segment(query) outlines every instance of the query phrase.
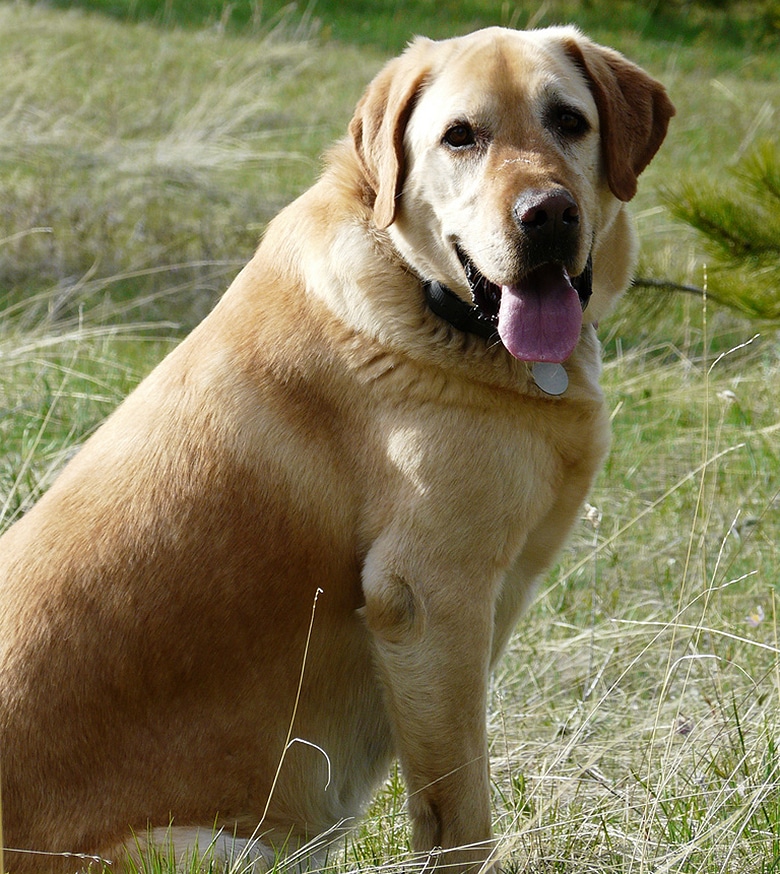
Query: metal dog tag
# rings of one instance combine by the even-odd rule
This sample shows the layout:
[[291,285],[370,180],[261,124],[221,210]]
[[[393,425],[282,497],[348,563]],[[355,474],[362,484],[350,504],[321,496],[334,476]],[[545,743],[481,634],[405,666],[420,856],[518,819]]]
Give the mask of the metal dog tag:
[[534,362],[531,371],[533,380],[538,387],[547,394],[555,396],[563,394],[566,390],[569,382],[567,373],[565,369],[561,364],[546,362]]

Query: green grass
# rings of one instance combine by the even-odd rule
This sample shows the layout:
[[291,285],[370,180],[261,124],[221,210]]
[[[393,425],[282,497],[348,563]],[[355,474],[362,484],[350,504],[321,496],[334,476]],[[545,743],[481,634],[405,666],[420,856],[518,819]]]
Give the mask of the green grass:
[[[606,352],[604,383],[616,433],[612,454],[569,545],[520,625],[493,684],[489,717],[497,829],[512,872],[777,872],[780,868],[780,814],[777,742],[780,720],[776,587],[780,578],[780,349],[774,326],[751,322],[694,296],[671,296],[639,287],[601,328]],[[506,4],[418,5],[376,4],[369,35],[339,29],[367,19],[356,4],[318,5],[319,31],[299,14],[281,20],[268,2],[242,30],[232,15],[213,15],[214,4],[167,4],[161,14],[139,1],[117,16],[0,3],[0,460],[0,528],[8,525],[40,495],[69,455],[213,302],[252,250],[268,218],[316,177],[323,147],[344,132],[355,101],[386,53],[430,16],[432,33],[461,30],[488,15],[525,24],[530,13]],[[723,175],[757,141],[776,134],[777,52],[751,47],[745,34],[726,45],[716,13],[712,30],[691,19],[679,32],[638,5],[619,4],[611,26],[595,4],[576,13],[602,40],[621,47],[667,82],[679,110],[668,141],[645,175],[633,208],[643,244],[642,275],[704,286],[707,254],[694,231],[673,220],[660,191],[700,170]],[[332,870],[399,870],[409,848],[402,780],[394,772],[357,833],[334,850]],[[167,874],[171,866],[156,858],[144,870]],[[549,4],[541,21],[575,5]]]
[[501,710],[522,715],[522,728],[507,745],[499,735],[500,758],[524,777],[524,802],[535,814],[518,835],[522,871],[771,871],[777,865],[777,761],[778,699],[776,601],[778,528],[777,355],[773,341],[758,341],[718,361],[699,352],[718,339],[704,335],[703,314],[692,312],[684,324],[691,338],[671,337],[664,363],[650,347],[608,360],[604,381],[614,411],[615,447],[591,499],[596,525],[585,518],[570,550],[516,635],[504,682],[497,684]]
[[162,27],[210,28],[233,33],[266,28],[287,17],[320,23],[321,37],[395,52],[402,48],[412,35],[422,33],[439,39],[487,25],[526,27],[575,21],[592,32],[622,36],[629,31],[649,40],[662,40],[689,45],[718,43],[722,61],[755,46],[773,46],[780,38],[780,7],[776,0],[697,0],[688,3],[674,0],[548,0],[542,4],[525,0],[359,0],[181,0],[54,0],[54,6],[77,7],[99,12],[124,21],[147,21]]

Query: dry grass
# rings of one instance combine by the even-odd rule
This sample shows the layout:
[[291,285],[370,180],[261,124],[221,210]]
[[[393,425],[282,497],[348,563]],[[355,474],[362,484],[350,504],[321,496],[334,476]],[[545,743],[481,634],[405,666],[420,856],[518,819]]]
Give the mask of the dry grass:
[[[125,25],[76,12],[53,13],[40,7],[0,5],[0,155],[0,285],[13,289],[12,302],[50,282],[58,290],[43,301],[59,315],[108,300],[112,320],[117,318],[113,304],[171,286],[180,286],[177,305],[150,311],[155,315],[174,309],[189,326],[203,316],[231,274],[251,255],[266,221],[317,174],[322,147],[344,129],[341,118],[334,119],[334,102],[341,105],[322,76],[332,65],[306,36],[282,26],[253,38],[228,38],[215,31],[188,33],[159,31],[147,25]],[[24,307],[28,323],[41,317],[41,307]],[[371,64],[363,57],[356,66]]]

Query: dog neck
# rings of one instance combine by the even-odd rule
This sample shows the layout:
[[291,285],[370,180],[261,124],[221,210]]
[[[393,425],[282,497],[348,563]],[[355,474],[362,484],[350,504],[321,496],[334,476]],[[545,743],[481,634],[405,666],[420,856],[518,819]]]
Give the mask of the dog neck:
[[[497,326],[475,306],[469,305],[442,283],[434,281],[423,281],[423,289],[427,305],[433,313],[446,321],[459,331],[476,335],[490,342],[500,342]],[[545,394],[556,396],[564,394],[568,387],[569,380],[565,367],[561,364],[542,362],[534,362],[530,367],[530,375],[533,381]],[[592,269],[590,258],[586,270],[588,284]]]

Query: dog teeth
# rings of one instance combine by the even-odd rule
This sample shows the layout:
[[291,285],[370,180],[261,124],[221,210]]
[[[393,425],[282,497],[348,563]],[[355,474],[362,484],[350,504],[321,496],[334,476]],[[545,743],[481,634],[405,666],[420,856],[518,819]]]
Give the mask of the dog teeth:
[[473,303],[485,318],[495,321],[500,303],[501,293],[499,288],[482,275],[470,259],[464,261],[464,271],[471,290]]
[[482,277],[479,289],[480,293],[479,298],[479,305],[484,315],[495,321],[497,317],[501,299],[501,291],[499,287]]

